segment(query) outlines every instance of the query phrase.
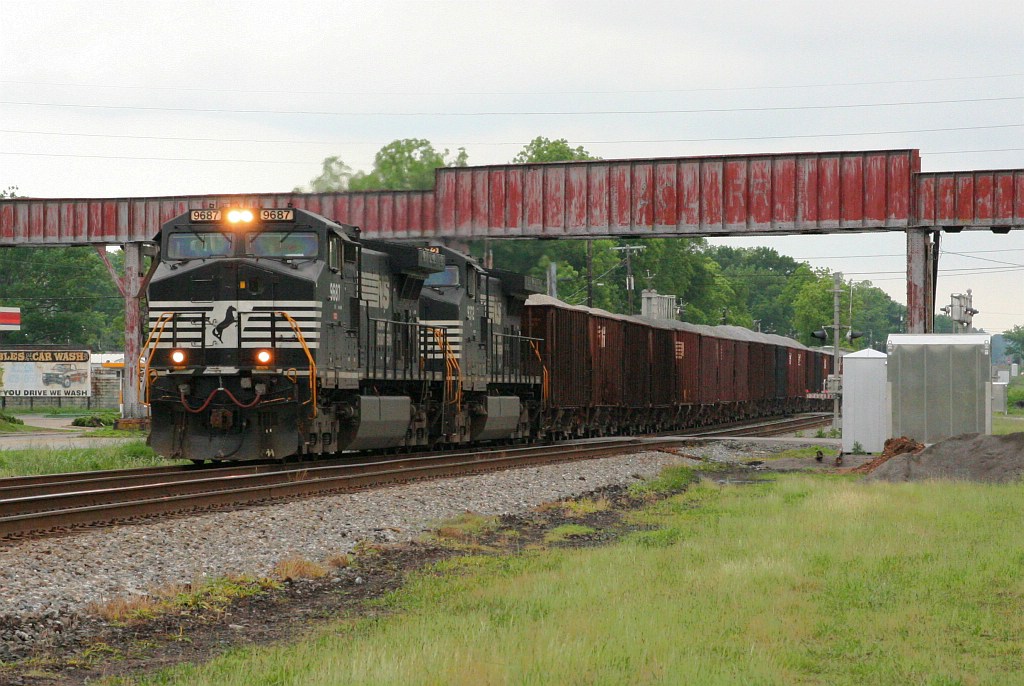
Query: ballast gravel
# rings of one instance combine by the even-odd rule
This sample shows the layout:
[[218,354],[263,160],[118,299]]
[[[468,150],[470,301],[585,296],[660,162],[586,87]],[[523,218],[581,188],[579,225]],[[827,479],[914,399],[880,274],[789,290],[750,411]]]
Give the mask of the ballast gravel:
[[544,503],[575,496],[603,487],[655,476],[663,467],[685,461],[681,456],[661,452],[642,452],[628,455],[409,484],[352,493],[324,496],[241,510],[218,512],[95,530],[74,535],[17,543],[0,548],[0,630],[44,618],[55,619],[119,597],[144,594],[159,588],[232,574],[267,575],[282,560],[294,556],[320,561],[332,555],[350,552],[359,541],[388,542],[414,539],[446,519],[468,511],[488,515],[523,512]]

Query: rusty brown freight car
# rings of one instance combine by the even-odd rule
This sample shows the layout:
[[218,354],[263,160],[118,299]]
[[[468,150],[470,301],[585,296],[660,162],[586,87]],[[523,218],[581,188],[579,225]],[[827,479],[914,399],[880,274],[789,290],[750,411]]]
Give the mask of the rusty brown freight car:
[[792,339],[730,326],[715,327],[627,316],[566,304],[546,296],[530,296],[524,317],[525,334],[543,339],[544,357],[550,376],[551,398],[543,409],[542,430],[564,435],[598,435],[678,428],[803,410],[809,407],[806,395],[809,375],[817,376],[825,363],[820,357]]

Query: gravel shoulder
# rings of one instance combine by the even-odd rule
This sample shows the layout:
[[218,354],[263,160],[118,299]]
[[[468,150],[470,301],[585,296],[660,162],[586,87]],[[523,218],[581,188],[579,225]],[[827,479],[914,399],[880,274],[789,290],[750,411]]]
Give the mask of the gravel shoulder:
[[[9,544],[0,549],[0,678],[15,678],[17,683],[36,683],[19,666],[53,659],[68,647],[99,639],[113,628],[90,615],[90,606],[149,594],[159,589],[232,575],[267,576],[282,559],[299,558],[320,562],[368,545],[399,546],[416,565],[437,556],[421,543],[424,534],[449,519],[467,512],[511,518],[527,516],[543,504],[614,488],[655,476],[667,465],[696,464],[689,456],[734,464],[744,473],[766,469],[835,469],[827,461],[770,459],[778,451],[823,441],[730,441],[689,442],[672,452],[649,451],[601,459],[417,483],[224,512],[216,512],[96,530],[60,537]],[[244,620],[246,642],[274,636],[270,628],[251,627],[288,618],[288,599],[303,596],[303,582],[289,585],[271,611]],[[228,627],[230,613],[216,617],[215,630],[232,635],[240,630]],[[356,577],[340,573],[325,582],[350,587]],[[373,588],[375,575],[363,572],[362,582]],[[385,585],[399,583],[385,574],[377,583]],[[1,665],[14,660],[13,672]],[[52,672],[38,683],[51,683]]]

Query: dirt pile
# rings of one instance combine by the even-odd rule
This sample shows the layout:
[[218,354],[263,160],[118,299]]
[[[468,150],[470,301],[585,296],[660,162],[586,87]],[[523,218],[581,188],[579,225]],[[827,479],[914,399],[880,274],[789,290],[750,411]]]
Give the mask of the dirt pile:
[[896,482],[943,479],[999,483],[1015,482],[1024,477],[1024,432],[998,436],[975,434],[965,434],[937,443],[918,453],[906,453],[895,456],[881,464],[869,474],[868,479]]
[[891,438],[885,441],[882,454],[872,460],[850,470],[851,473],[870,473],[889,460],[894,457],[901,454],[919,452],[924,449],[924,445],[914,440],[907,437],[900,437],[896,438]]

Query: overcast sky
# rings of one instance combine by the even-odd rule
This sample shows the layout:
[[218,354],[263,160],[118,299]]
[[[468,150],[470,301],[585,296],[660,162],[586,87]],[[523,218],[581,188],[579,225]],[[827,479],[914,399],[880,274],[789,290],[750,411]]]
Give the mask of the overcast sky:
[[[1024,3],[951,1],[816,2],[437,2],[63,2],[0,0],[0,185],[34,197],[95,197],[288,191],[314,177],[324,156],[338,155],[355,169],[370,169],[375,151],[395,138],[427,138],[439,149],[467,148],[470,164],[505,163],[532,137],[564,138],[603,158],[618,158],[737,153],[918,148],[924,171],[1024,167]],[[944,305],[952,292],[975,291],[976,325],[996,332],[1024,322],[1024,230],[1004,236],[977,231],[943,236],[937,304]],[[846,236],[724,239],[730,245],[770,245],[785,254],[874,283],[905,303],[905,235],[876,233]]]

